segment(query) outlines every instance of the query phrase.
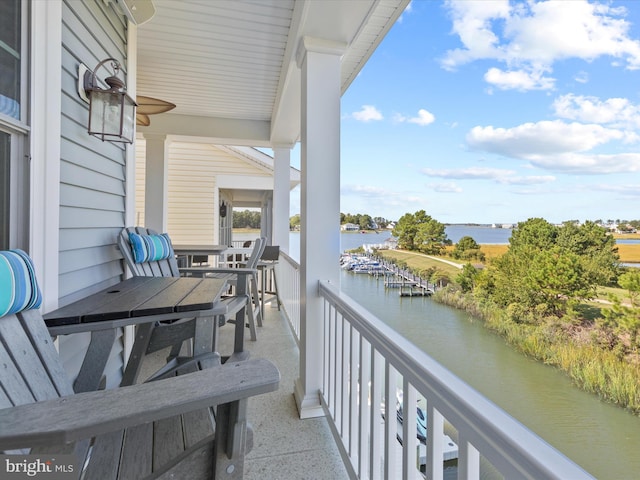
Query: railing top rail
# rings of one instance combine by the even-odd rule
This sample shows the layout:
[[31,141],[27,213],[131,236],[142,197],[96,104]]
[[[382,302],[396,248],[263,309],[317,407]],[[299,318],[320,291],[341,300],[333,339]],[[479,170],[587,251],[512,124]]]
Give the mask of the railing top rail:
[[327,299],[346,320],[402,375],[457,429],[464,432],[465,438],[507,478],[542,479],[590,479],[594,478],[580,467],[433,359],[329,282],[319,282],[320,295]]
[[299,262],[294,259],[287,254],[286,252],[282,251],[280,251],[280,257],[286,261],[294,267],[298,269],[300,266]]

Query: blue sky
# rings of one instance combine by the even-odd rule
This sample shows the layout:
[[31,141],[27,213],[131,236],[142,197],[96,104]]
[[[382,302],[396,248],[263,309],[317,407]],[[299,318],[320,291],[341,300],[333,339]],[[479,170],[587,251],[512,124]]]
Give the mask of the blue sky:
[[[442,223],[513,223],[540,216],[550,221],[640,219],[640,2],[568,0],[538,1],[479,0],[447,1],[413,0],[342,98],[341,151],[341,212],[364,213],[394,220],[406,213],[422,209]],[[293,199],[292,212],[300,211]]]

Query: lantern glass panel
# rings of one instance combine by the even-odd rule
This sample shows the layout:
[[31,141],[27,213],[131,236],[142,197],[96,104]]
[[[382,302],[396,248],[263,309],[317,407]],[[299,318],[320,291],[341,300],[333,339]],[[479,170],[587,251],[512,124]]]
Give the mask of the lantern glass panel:
[[89,129],[89,133],[96,136],[102,140],[132,143],[134,133],[135,103],[126,93],[120,92],[91,90],[91,99]]

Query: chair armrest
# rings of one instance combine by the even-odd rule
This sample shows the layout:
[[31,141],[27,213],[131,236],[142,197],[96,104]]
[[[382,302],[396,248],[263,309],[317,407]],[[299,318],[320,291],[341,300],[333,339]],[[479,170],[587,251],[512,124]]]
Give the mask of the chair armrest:
[[222,366],[154,382],[94,392],[88,392],[0,410],[0,451],[21,448],[54,445],[76,441],[204,408],[231,402],[277,390],[280,378],[277,368],[264,358],[241,362],[227,363]]

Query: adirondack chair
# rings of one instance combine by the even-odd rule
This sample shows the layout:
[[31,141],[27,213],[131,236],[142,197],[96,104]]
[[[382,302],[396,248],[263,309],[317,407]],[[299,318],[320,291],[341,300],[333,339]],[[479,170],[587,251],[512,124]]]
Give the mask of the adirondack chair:
[[[136,362],[129,362],[122,381],[124,385],[134,383],[140,369],[140,362],[143,356],[171,346],[167,361],[175,360],[180,353],[184,341],[190,340],[193,336],[195,319],[190,318],[181,318],[168,324],[160,324],[147,329],[147,334],[136,336],[133,350],[140,361]],[[158,235],[155,231],[142,227],[126,227],[119,233],[117,244],[129,269],[134,276],[153,276],[176,277],[181,275],[181,271],[173,254],[169,237],[165,236],[167,242],[168,254],[161,259],[136,262],[130,241],[130,233],[141,235]],[[249,295],[243,290],[222,300],[218,317],[219,323],[223,324],[231,317],[241,317],[240,321],[244,324],[244,310],[248,302]],[[246,278],[254,272],[246,269],[235,269],[231,271],[218,271],[219,277],[225,278],[231,283],[238,278]],[[255,325],[251,332],[251,339],[256,340]],[[206,271],[213,271],[216,269],[206,269]]]
[[[262,320],[263,316],[261,303],[261,299],[258,288],[258,264],[263,255],[266,248],[266,237],[261,237],[254,240],[254,245],[248,257],[244,260],[234,261],[236,268],[219,268],[215,269],[204,267],[180,268],[181,273],[189,275],[204,275],[211,277],[223,278],[231,272],[237,272],[238,268],[250,270],[250,274],[240,277],[228,279],[228,283],[238,288],[238,282],[244,282],[244,291],[248,292],[249,302],[247,311],[248,321],[248,326],[250,330],[252,340],[256,340],[256,324],[262,327]],[[228,320],[233,323],[236,320]]]
[[[205,276],[220,278],[226,278],[229,284],[236,287],[236,294],[223,300],[226,311],[220,318],[221,323],[230,319],[235,314],[235,320],[244,323],[244,319],[238,318],[238,313],[249,301],[253,302],[253,308],[247,308],[248,325],[250,332],[250,337],[254,342],[257,338],[256,325],[262,326],[262,318],[259,306],[259,297],[257,287],[257,264],[265,248],[266,241],[263,237],[256,239],[252,251],[243,268],[179,267],[174,255],[155,261],[136,262],[132,251],[129,234],[132,233],[142,235],[158,235],[155,231],[142,227],[128,227],[123,229],[118,237],[118,244],[127,265],[133,275],[142,276],[178,276],[182,275]],[[169,236],[165,236],[166,240],[170,242]],[[173,350],[171,356],[177,353]],[[240,300],[246,303],[239,304]]]
[[245,423],[248,397],[277,390],[280,374],[270,361],[259,359],[221,364],[215,354],[203,356],[153,382],[113,389],[75,394],[42,318],[37,310],[41,297],[31,260],[23,251],[0,251],[0,403],[0,452],[6,453],[5,460],[15,458],[15,464],[22,463],[23,454],[38,455],[55,462],[67,454],[73,463],[74,478],[107,480],[156,478],[211,479],[237,479],[243,476],[244,455],[252,447],[252,433]]

